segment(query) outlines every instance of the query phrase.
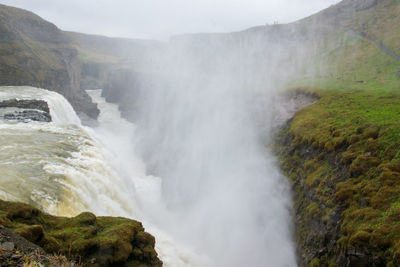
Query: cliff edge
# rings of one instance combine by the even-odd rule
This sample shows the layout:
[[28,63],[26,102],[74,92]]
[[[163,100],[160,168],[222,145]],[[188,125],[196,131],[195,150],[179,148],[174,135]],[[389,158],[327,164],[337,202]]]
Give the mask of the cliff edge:
[[58,92],[66,97],[70,102],[78,113],[82,112],[93,118],[97,118],[99,112],[96,105],[92,103],[88,95],[80,87],[81,64],[79,60],[77,50],[72,46],[68,37],[54,25],[42,19],[38,16],[28,11],[3,5],[0,5],[0,85],[28,85],[47,89]]

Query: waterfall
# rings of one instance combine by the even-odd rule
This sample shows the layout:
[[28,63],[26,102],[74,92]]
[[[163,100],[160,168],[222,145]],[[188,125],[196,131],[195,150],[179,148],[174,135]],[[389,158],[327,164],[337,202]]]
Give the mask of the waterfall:
[[161,202],[158,209],[152,208],[146,209],[153,223],[172,235],[176,239],[209,258],[212,266],[270,266],[289,267],[296,266],[296,257],[291,228],[291,199],[290,188],[285,177],[281,173],[274,157],[267,148],[272,136],[276,109],[281,104],[277,101],[276,92],[293,72],[288,68],[281,71],[282,57],[288,56],[285,50],[277,45],[266,48],[268,44],[260,35],[260,40],[236,38],[233,34],[212,38],[206,35],[183,36],[172,41],[163,53],[149,62],[153,75],[130,85],[131,99],[137,99],[129,111],[129,104],[124,106],[125,115],[131,112],[137,126],[135,148],[147,167],[147,173],[161,177]]
[[[201,92],[186,92],[185,96],[173,90],[157,97],[165,97],[157,108],[162,117],[149,112],[153,119],[148,119],[147,125],[135,125],[121,117],[117,105],[108,103],[101,96],[101,90],[87,91],[100,110],[99,125],[94,128],[84,127],[66,99],[59,94],[42,89],[27,87],[0,87],[0,100],[13,99],[41,99],[48,103],[53,121],[49,123],[38,122],[0,123],[0,169],[2,176],[0,195],[2,199],[26,202],[55,215],[72,216],[84,211],[90,211],[98,215],[123,216],[142,221],[147,231],[156,236],[156,248],[165,266],[283,266],[296,266],[288,225],[290,200],[287,196],[287,187],[272,158],[260,143],[256,143],[254,133],[244,113],[231,110],[238,104],[232,99],[210,99],[208,89]],[[152,149],[153,165],[158,171],[159,177],[148,167],[142,152],[146,149]],[[231,123],[236,127],[249,127],[249,129],[234,133]],[[193,102],[188,106],[182,106],[188,99]],[[195,93],[195,99],[188,97],[191,93]],[[148,147],[149,141],[157,141]],[[201,104],[205,109],[200,112]]]
[[54,215],[73,216],[82,211],[89,210],[101,215],[133,216],[134,204],[130,200],[130,194],[125,192],[119,192],[114,183],[123,185],[114,169],[106,164],[107,152],[94,137],[91,129],[82,126],[78,117],[69,103],[64,97],[57,93],[42,89],[30,87],[0,87],[0,100],[15,99],[43,100],[47,102],[53,122],[48,123],[38,122],[0,123],[0,168],[2,175],[2,182],[0,186],[0,195],[3,199],[26,202]]
[[122,118],[117,104],[107,103],[101,95],[101,90],[87,90],[94,103],[97,103],[100,110],[99,120],[99,126],[94,129],[94,137],[102,142],[102,146],[106,147],[109,152],[108,163],[116,169],[123,182],[119,185],[114,185],[122,191],[129,192],[131,196],[131,201],[137,203],[136,216],[129,214],[126,216],[142,221],[147,231],[148,231],[156,237],[156,249],[165,266],[168,267],[175,267],[192,266],[205,267],[210,265],[209,260],[206,256],[194,251],[189,244],[181,243],[166,231],[162,224],[157,224],[155,219],[168,216],[167,211],[162,198],[162,179],[147,174],[145,163],[137,156],[135,144],[137,127],[130,122]]
[[82,126],[80,120],[67,100],[60,94],[43,89],[31,87],[0,87],[0,101],[12,99],[27,100],[45,100],[49,106],[52,122],[0,122],[0,172],[2,177],[0,185],[0,197],[5,200],[25,202],[54,215],[63,216],[74,216],[85,211],[90,211],[99,216],[121,216],[142,221],[147,230],[157,238],[156,248],[165,266],[207,266],[206,262],[197,254],[151,223],[146,214],[146,209],[160,205],[161,201],[161,178],[145,175],[145,165],[135,154],[131,145],[136,126],[120,117],[117,105],[108,103],[100,96],[101,90],[88,91],[101,110],[99,118],[99,126],[94,129]]

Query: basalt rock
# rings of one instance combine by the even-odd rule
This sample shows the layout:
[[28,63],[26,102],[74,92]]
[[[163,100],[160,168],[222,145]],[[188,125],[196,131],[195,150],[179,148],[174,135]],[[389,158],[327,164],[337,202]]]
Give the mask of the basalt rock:
[[51,122],[52,120],[47,102],[40,100],[25,100],[12,99],[8,100],[0,101],[0,113],[3,119],[8,121],[27,122],[32,121],[47,122]]
[[51,122],[51,117],[48,113],[37,111],[39,110],[24,110],[22,111],[14,111],[10,113],[5,113],[3,117],[4,120],[10,121],[27,122],[32,121],[47,122]]
[[42,111],[47,113],[51,113],[50,112],[47,102],[42,100],[23,100],[11,99],[9,100],[1,101],[0,104],[0,108],[8,108],[12,107],[24,109],[33,109]]

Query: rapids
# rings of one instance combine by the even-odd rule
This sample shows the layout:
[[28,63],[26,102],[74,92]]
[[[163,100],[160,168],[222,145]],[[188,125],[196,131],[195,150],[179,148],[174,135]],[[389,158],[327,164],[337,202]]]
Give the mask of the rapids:
[[[54,215],[74,216],[84,211],[90,211],[98,215],[123,216],[142,221],[147,231],[156,236],[156,249],[161,259],[166,267],[193,266],[240,266],[244,262],[259,264],[259,259],[270,258],[274,261],[262,266],[294,266],[295,264],[289,241],[279,241],[279,235],[286,231],[286,225],[279,225],[279,218],[273,217],[275,213],[282,213],[278,209],[285,207],[286,203],[277,204],[282,188],[270,189],[270,195],[265,195],[265,199],[271,202],[265,205],[274,205],[265,216],[253,215],[254,207],[245,207],[249,204],[258,204],[256,212],[265,212],[257,195],[252,196],[247,192],[243,201],[238,193],[249,189],[258,191],[260,186],[274,186],[278,184],[262,182],[262,175],[252,182],[238,179],[239,183],[229,186],[229,180],[221,180],[215,187],[208,183],[209,191],[197,202],[193,199],[175,206],[167,205],[165,199],[171,196],[172,192],[165,192],[171,185],[171,181],[164,186],[162,178],[149,175],[146,165],[137,153],[137,126],[122,118],[116,104],[107,103],[101,95],[101,90],[88,90],[89,94],[100,110],[98,126],[92,128],[81,125],[80,120],[67,100],[59,94],[47,90],[30,87],[0,87],[0,100],[13,99],[40,99],[48,103],[53,121],[49,123],[37,122],[21,123],[0,122],[0,171],[2,178],[0,185],[0,198],[28,203]],[[271,163],[266,162],[265,167],[260,170],[254,169],[261,175],[267,172],[263,169],[270,167],[272,175],[279,176]],[[272,256],[266,250],[264,255],[257,255],[262,247],[277,252]],[[182,181],[191,190],[197,191],[188,181]],[[264,164],[264,162],[252,161],[249,166]],[[213,201],[225,209],[219,210],[218,206],[211,207]],[[253,226],[257,229],[250,231],[242,226]],[[226,189],[226,196],[220,191],[221,187]],[[247,211],[242,214],[236,214],[236,207],[240,212]],[[221,246],[226,246],[226,251],[220,250]],[[260,229],[259,238],[254,235]],[[230,220],[235,220],[230,225],[226,224]],[[192,210],[185,210],[186,204]],[[230,216],[224,218],[224,211]],[[210,220],[203,225],[203,219]],[[240,252],[242,239],[244,246]],[[174,200],[180,197],[172,195]],[[202,218],[211,215],[215,217]]]
[[82,211],[89,210],[99,214],[122,215],[132,214],[133,204],[126,207],[114,203],[126,203],[130,197],[109,184],[118,183],[118,176],[114,170],[105,163],[105,149],[101,147],[93,135],[91,130],[82,126],[80,120],[67,100],[60,94],[46,90],[30,87],[0,87],[0,100],[13,99],[38,99],[46,101],[49,105],[52,122],[48,123],[38,122],[23,123],[1,122],[0,127],[0,171],[2,175],[2,180],[0,184],[0,197],[7,200],[20,201],[31,204],[45,211],[55,215],[72,216]]
[[159,205],[161,201],[161,181],[158,177],[146,176],[144,163],[135,155],[131,140],[134,136],[135,126],[120,117],[117,105],[106,103],[99,90],[88,91],[94,102],[98,103],[100,109],[99,126],[94,129],[82,126],[79,118],[67,100],[60,94],[43,89],[28,87],[0,87],[0,100],[17,99],[43,100],[48,103],[53,121],[49,123],[43,122],[16,123],[4,121],[0,121],[0,170],[1,176],[0,195],[2,199],[27,203],[51,214],[61,216],[74,216],[85,211],[90,211],[100,216],[122,216],[142,221],[147,230],[157,237],[156,249],[165,266],[207,266],[206,261],[185,246],[179,244],[169,235],[146,221],[145,209]]

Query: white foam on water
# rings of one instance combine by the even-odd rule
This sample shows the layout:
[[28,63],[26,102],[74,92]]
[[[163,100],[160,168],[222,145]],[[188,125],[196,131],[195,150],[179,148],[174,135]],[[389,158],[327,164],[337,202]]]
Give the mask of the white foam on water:
[[161,202],[161,178],[145,175],[145,167],[142,161],[137,158],[131,145],[134,137],[135,125],[121,118],[117,105],[106,103],[101,96],[101,90],[89,92],[94,100],[98,102],[101,113],[99,118],[100,126],[95,129],[82,126],[80,120],[67,100],[59,94],[41,88],[8,86],[0,88],[0,101],[12,99],[45,100],[48,104],[52,119],[51,123],[37,122],[0,123],[0,171],[2,178],[0,185],[0,197],[7,200],[26,202],[54,215],[73,216],[85,211],[90,211],[102,216],[122,216],[143,221],[147,230],[157,237],[156,248],[165,266],[206,266],[198,255],[180,245],[169,235],[146,221],[146,209],[159,206]]
[[[156,249],[165,267],[243,266],[244,262],[260,265],[261,261],[271,257],[276,266],[294,266],[293,256],[290,252],[290,239],[282,235],[288,228],[273,214],[280,214],[289,200],[280,196],[284,190],[278,181],[279,175],[271,161],[263,161],[258,148],[245,146],[241,155],[229,154],[229,149],[222,154],[209,154],[210,159],[215,158],[216,174],[225,174],[224,168],[231,170],[230,161],[216,167],[220,156],[226,156],[237,164],[250,153],[257,152],[257,158],[250,158],[246,165],[253,170],[238,168],[239,172],[227,172],[231,176],[218,178],[213,174],[202,180],[192,172],[203,167],[191,164],[203,160],[196,158],[202,150],[220,146],[218,136],[208,137],[216,142],[207,147],[196,141],[186,160],[182,159],[178,163],[183,165],[183,173],[176,173],[175,179],[186,178],[178,180],[169,180],[166,187],[163,178],[147,174],[146,166],[137,153],[137,129],[135,125],[122,118],[117,105],[105,102],[100,90],[89,90],[89,94],[100,109],[99,126],[92,128],[82,126],[78,117],[66,99],[57,93],[31,87],[0,87],[0,100],[13,99],[41,99],[48,103],[53,121],[49,123],[36,122],[22,123],[0,123],[0,171],[2,178],[0,185],[0,197],[10,200],[27,202],[55,215],[74,216],[83,211],[90,211],[98,215],[122,216],[142,221],[147,231],[156,236]],[[268,214],[255,218],[254,212],[264,214],[263,199],[268,201]],[[217,117],[206,113],[201,115],[222,127]],[[262,188],[270,188],[265,194],[252,196],[252,192],[258,192]],[[203,132],[193,133],[195,137],[199,135],[207,137],[210,133],[205,127]],[[268,251],[265,255],[258,255],[260,247]],[[263,174],[268,173],[275,179],[265,180]],[[183,144],[192,140],[177,140],[177,144]],[[254,226],[254,230],[249,231],[246,226]],[[246,176],[250,173],[255,177],[251,179]],[[174,195],[174,189],[178,193],[183,195]],[[242,144],[231,143],[236,147]],[[272,250],[276,255],[269,255]],[[276,248],[281,245],[284,249]]]
[[98,104],[100,110],[100,114],[98,119],[100,126],[94,129],[94,135],[111,154],[108,163],[116,169],[123,180],[123,186],[119,189],[131,192],[132,199],[138,203],[138,208],[135,216],[128,214],[128,217],[140,220],[144,225],[147,231],[156,236],[156,249],[161,259],[166,267],[175,267],[194,266],[203,267],[210,266],[210,259],[197,253],[186,244],[181,243],[169,234],[161,229],[162,225],[158,225],[154,224],[154,219],[160,217],[169,216],[162,201],[162,180],[158,177],[147,175],[145,166],[141,159],[135,153],[134,141],[136,126],[130,122],[122,118],[117,104],[107,103],[101,95],[101,90],[87,90],[88,94],[92,97],[93,102]]
[[81,125],[81,121],[68,101],[64,97],[59,94],[55,92],[43,89],[27,86],[2,86],[0,89],[0,101],[11,99],[30,100],[43,100],[47,102],[50,110],[50,114],[53,122],[57,123]]
[[135,203],[131,201],[130,193],[119,189],[125,187],[115,170],[107,164],[108,151],[93,136],[92,130],[82,126],[79,118],[67,100],[59,94],[41,88],[8,86],[0,88],[0,100],[16,99],[45,100],[48,104],[52,119],[51,123],[36,122],[22,123],[0,123],[0,142],[1,146],[0,155],[0,170],[2,174],[2,182],[0,186],[0,195],[6,199],[27,202],[55,215],[74,216],[83,211],[91,211],[99,215],[128,216],[134,216]]

